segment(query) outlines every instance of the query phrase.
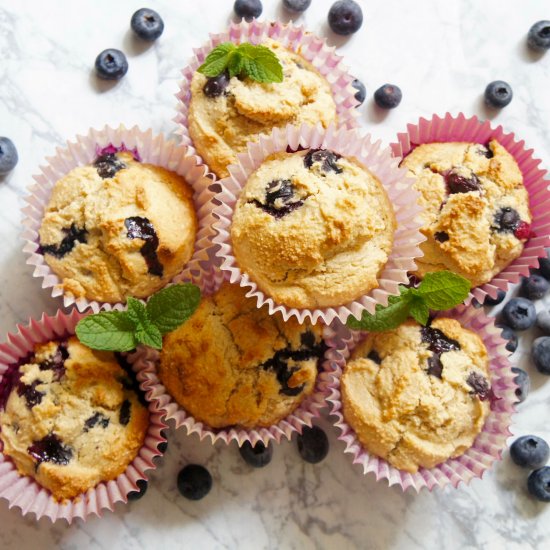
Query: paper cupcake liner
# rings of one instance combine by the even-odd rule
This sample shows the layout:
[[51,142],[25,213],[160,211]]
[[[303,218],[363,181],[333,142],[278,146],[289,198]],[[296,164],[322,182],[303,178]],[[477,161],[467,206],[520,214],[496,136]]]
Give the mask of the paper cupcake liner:
[[143,131],[136,126],[128,129],[121,125],[117,128],[90,129],[86,135],[76,137],[75,141],[68,141],[65,148],[57,148],[55,156],[46,158],[48,164],[41,167],[41,173],[33,177],[36,183],[29,187],[26,199],[27,206],[23,208],[23,237],[26,241],[23,250],[28,255],[27,264],[35,266],[33,276],[42,279],[42,288],[50,289],[53,297],[63,296],[63,306],[69,307],[74,304],[80,312],[90,309],[96,313],[101,310],[122,309],[123,305],[89,300],[85,298],[77,298],[70,293],[64,292],[61,279],[51,270],[39,249],[39,231],[46,207],[49,201],[53,187],[57,181],[75,167],[91,163],[99,153],[119,151],[124,150],[132,152],[136,159],[166,168],[182,176],[194,190],[194,200],[198,221],[198,227],[193,256],[177,279],[194,281],[200,269],[200,263],[208,260],[208,251],[212,244],[212,193],[209,189],[214,179],[188,148],[166,139],[161,135],[154,136],[151,130]]
[[[357,130],[336,129],[332,126],[325,130],[319,125],[314,127],[306,125],[295,127],[290,125],[283,129],[274,128],[271,134],[262,136],[259,143],[249,143],[247,153],[239,154],[239,164],[230,166],[230,176],[220,181],[221,191],[215,196],[221,204],[214,208],[214,216],[219,219],[213,224],[218,234],[213,239],[220,247],[217,253],[223,260],[221,268],[229,273],[231,282],[250,289],[246,295],[256,297],[259,308],[266,303],[270,313],[280,312],[285,320],[295,315],[300,323],[309,318],[314,324],[320,320],[327,324],[338,318],[343,324],[350,315],[360,318],[363,309],[373,313],[377,303],[386,305],[388,296],[398,294],[398,284],[408,284],[407,272],[416,269],[415,258],[421,255],[419,244],[426,239],[419,231],[422,225],[421,208],[417,202],[419,195],[412,187],[405,170],[399,168],[397,160],[393,158],[389,148],[381,148],[380,141],[372,142],[370,134],[363,137]],[[294,150],[300,148],[327,148],[345,156],[353,156],[374,174],[382,183],[393,206],[397,223],[393,247],[386,265],[378,279],[379,287],[354,301],[335,307],[316,309],[298,309],[279,304],[260,290],[252,278],[240,270],[233,254],[230,233],[233,212],[241,191],[250,175],[258,168],[265,158],[275,152],[284,151],[289,147]]]
[[421,468],[415,473],[406,472],[396,468],[383,459],[367,452],[358,440],[355,432],[346,422],[343,415],[340,388],[341,376],[350,353],[359,341],[365,337],[365,333],[347,330],[339,335],[329,374],[323,374],[323,387],[330,406],[330,414],[336,418],[334,424],[340,431],[339,439],[347,445],[344,452],[352,455],[353,463],[362,466],[364,474],[373,473],[377,480],[387,479],[389,486],[398,485],[405,491],[411,487],[418,492],[423,488],[430,489],[451,485],[456,488],[461,482],[468,484],[473,478],[481,478],[486,470],[492,467],[493,463],[501,459],[507,438],[511,435],[509,428],[517,399],[515,392],[517,387],[505,347],[506,343],[500,335],[501,329],[494,326],[494,319],[486,316],[482,311],[461,305],[450,311],[440,313],[440,316],[450,317],[459,321],[464,327],[473,331],[481,337],[488,351],[492,388],[497,398],[491,404],[491,409],[483,428],[471,447],[463,455],[446,461],[431,469]]
[[183,143],[197,156],[188,129],[189,108],[191,97],[191,82],[194,74],[211,50],[220,44],[228,41],[238,44],[243,42],[260,43],[269,37],[298,53],[313,65],[330,84],[336,107],[338,125],[348,129],[358,128],[358,113],[355,108],[359,103],[355,97],[356,90],[351,84],[355,78],[348,74],[348,69],[343,62],[343,58],[335,53],[335,48],[327,45],[326,41],[308,32],[302,27],[289,23],[253,21],[249,22],[231,23],[229,29],[222,33],[210,35],[210,41],[200,48],[194,49],[194,55],[187,67],[182,70],[183,79],[180,83],[180,89],[176,96],[178,103],[177,108],[178,112],[174,120],[178,126],[176,131],[181,137]]
[[418,145],[433,142],[464,141],[484,144],[495,138],[515,159],[524,177],[524,184],[529,194],[532,219],[531,229],[534,235],[525,243],[523,253],[489,282],[472,290],[466,304],[475,298],[482,304],[487,294],[495,298],[499,289],[507,291],[510,284],[517,283],[522,275],[529,275],[529,268],[537,268],[539,257],[546,257],[545,247],[550,246],[550,194],[548,188],[550,182],[544,179],[546,171],[539,167],[541,161],[533,157],[533,149],[526,149],[524,140],[518,141],[513,133],[506,133],[501,125],[493,129],[489,121],[482,122],[476,117],[467,118],[461,113],[455,117],[448,112],[443,118],[435,115],[429,120],[421,118],[417,124],[407,124],[407,132],[398,134],[396,143],[390,144],[395,157],[403,158]]
[[[37,520],[47,516],[52,522],[64,518],[69,524],[76,518],[86,519],[90,515],[101,516],[104,510],[112,511],[117,502],[127,502],[127,497],[130,492],[138,490],[137,481],[148,479],[147,471],[156,468],[154,458],[163,455],[158,449],[159,444],[166,441],[163,431],[167,426],[160,413],[150,404],[150,422],[143,445],[138,454],[123,473],[113,480],[101,483],[74,499],[64,502],[58,502],[51,495],[49,491],[41,486],[31,477],[19,474],[13,462],[1,452],[3,445],[0,440],[0,497],[7,500],[9,508],[16,507],[20,508],[23,514],[34,514]],[[73,333],[78,320],[86,316],[73,308],[70,313],[57,312],[55,316],[43,315],[39,321],[32,319],[25,325],[17,325],[17,332],[8,334],[6,342],[0,345],[0,398],[6,397],[10,390],[10,373],[19,360],[27,356],[33,349],[35,344],[58,338],[63,338]]]
[[[322,408],[326,407],[325,392],[321,390],[321,377],[318,376],[314,390],[311,395],[306,398],[294,412],[269,428],[245,429],[238,428],[214,429],[203,423],[198,421],[184,410],[171,396],[162,383],[158,375],[157,366],[160,355],[158,351],[141,345],[128,359],[132,365],[142,388],[146,391],[147,400],[151,402],[154,409],[168,420],[174,420],[176,429],[184,425],[188,435],[197,434],[200,440],[209,438],[213,445],[220,440],[227,444],[235,440],[240,447],[247,440],[254,446],[259,440],[266,445],[271,441],[279,442],[284,438],[291,439],[293,433],[301,433],[304,426],[311,427],[313,419],[319,416]],[[213,294],[227,277],[213,261],[205,267],[199,284],[204,295]],[[323,370],[329,368],[330,347],[322,363]]]

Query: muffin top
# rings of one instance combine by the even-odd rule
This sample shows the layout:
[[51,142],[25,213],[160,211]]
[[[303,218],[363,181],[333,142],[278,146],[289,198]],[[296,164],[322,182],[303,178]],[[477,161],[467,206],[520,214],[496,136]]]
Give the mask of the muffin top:
[[317,373],[318,364],[324,353],[320,327],[291,320],[284,322],[279,314],[269,315],[267,308],[257,308],[255,300],[245,298],[245,289],[225,282],[215,295],[204,298],[192,317],[182,326],[165,336],[158,370],[160,379],[167,390],[182,407],[198,421],[206,423],[212,428],[223,428],[235,425],[244,428],[269,427],[292,413],[313,390]]
[[189,113],[189,132],[195,148],[215,174],[221,178],[228,176],[227,166],[237,162],[237,153],[245,151],[248,142],[257,141],[259,134],[269,132],[274,127],[282,127],[288,124],[298,125],[305,123],[313,125],[320,123],[325,127],[336,120],[336,108],[330,86],[324,77],[307,61],[297,53],[293,52],[276,42],[269,40],[262,44],[275,53],[283,67],[283,83],[260,83],[247,78],[242,80],[236,77],[230,78],[225,74],[210,79],[197,72],[193,76],[191,84],[191,99]]
[[75,168],[55,184],[39,231],[41,251],[52,270],[61,278],[64,291],[79,297],[111,303],[123,301],[129,296],[145,298],[161,288],[182,270],[193,254],[197,225],[193,201],[193,191],[181,176],[164,168],[136,161],[131,153],[124,152],[99,156],[93,164]]
[[0,416],[0,438],[3,443],[3,453],[11,458],[22,475],[34,477],[39,484],[49,490],[56,500],[72,499],[103,481],[112,480],[122,473],[137,455],[143,443],[149,422],[149,414],[129,369],[125,370],[112,353],[93,351],[81,344],[74,336],[65,341],[53,341],[36,346],[32,355],[23,361],[15,375],[13,385]]
[[393,237],[396,225],[393,209],[382,185],[373,174],[353,158],[342,157],[330,150],[312,150],[292,153],[276,153],[268,157],[250,177],[242,191],[233,216],[231,234],[234,254],[240,268],[256,282],[261,290],[271,296],[275,301],[291,307],[304,308],[338,306],[355,299],[378,286],[378,277],[386,263],[393,244]]
[[367,451],[386,460],[396,468],[415,473],[419,467],[430,468],[448,459],[461,455],[470,447],[482,429],[490,410],[490,401],[492,397],[487,350],[478,335],[462,327],[455,319],[441,318],[433,321],[430,327],[423,327],[410,320],[394,330],[371,334],[355,348],[344,370],[341,382],[343,413],[345,420],[355,431],[359,440]]
[[424,256],[416,260],[418,268],[417,275],[422,278],[426,273],[447,269],[459,274],[470,280],[473,287],[486,283],[522,253],[524,242],[529,238],[531,218],[528,195],[523,183],[523,177],[514,157],[494,139],[486,146],[475,143],[450,142],[425,144],[417,147],[403,159],[402,164],[416,180],[414,186],[421,194],[421,203],[425,208],[425,223],[422,231],[428,239],[420,245]]

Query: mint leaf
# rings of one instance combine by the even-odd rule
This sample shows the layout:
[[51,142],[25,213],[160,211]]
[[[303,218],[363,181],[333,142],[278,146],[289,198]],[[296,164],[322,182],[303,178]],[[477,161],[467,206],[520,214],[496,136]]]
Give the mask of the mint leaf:
[[147,315],[146,307],[141,301],[136,299],[132,297],[127,297],[127,309],[126,313],[128,317],[134,324],[138,328],[142,325],[151,323],[150,322]]
[[92,349],[107,351],[131,351],[136,347],[137,343],[134,335],[135,325],[125,312],[104,312],[86,317],[80,320],[76,327],[76,334],[80,342]]
[[422,325],[426,325],[428,321],[429,317],[429,309],[422,297],[416,295],[412,295],[410,302],[410,314],[416,321]]
[[207,56],[204,62],[197,70],[200,73],[208,77],[215,77],[224,72],[230,63],[231,58],[237,48],[232,42],[225,42],[214,48]]
[[159,330],[161,334],[165,334],[174,330],[182,324],[192,315],[199,305],[201,296],[199,287],[188,283],[186,284],[179,284],[170,286],[160,291],[151,297],[148,302],[146,307],[148,318]]
[[388,306],[385,307],[378,304],[374,315],[364,311],[362,317],[359,321],[352,317],[348,318],[347,322],[347,326],[356,330],[365,330],[375,332],[384,331],[396,328],[406,320],[409,315],[409,308],[411,295],[405,287],[400,287],[401,296],[389,296],[388,301]]
[[230,56],[228,67],[230,78],[231,78],[240,74],[243,68],[243,59],[241,54],[237,51]]
[[470,290],[470,282],[466,279],[456,274],[449,271],[440,271],[426,274],[416,291],[416,295],[422,297],[429,308],[436,310],[447,310],[463,302],[467,297]]
[[162,349],[162,335],[160,331],[154,324],[149,322],[139,327],[136,331],[135,336],[137,341],[142,344],[158,349]]
[[259,45],[255,46],[248,43],[244,43],[239,46],[238,50],[243,56],[242,62],[243,70],[250,79],[263,83],[276,82],[283,82],[283,71],[281,63],[274,52],[267,47]]

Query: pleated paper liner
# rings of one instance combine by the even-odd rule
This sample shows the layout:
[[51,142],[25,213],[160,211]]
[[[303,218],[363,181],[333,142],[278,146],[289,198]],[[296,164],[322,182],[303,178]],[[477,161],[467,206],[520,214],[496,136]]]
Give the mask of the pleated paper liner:
[[[270,441],[279,442],[283,438],[291,439],[293,433],[301,433],[304,426],[310,427],[314,418],[319,416],[322,408],[326,406],[324,393],[320,388],[320,379],[319,375],[312,394],[305,399],[296,410],[273,426],[254,429],[243,429],[236,427],[224,429],[214,429],[203,423],[196,420],[181,407],[166,390],[158,375],[157,369],[160,353],[154,349],[141,346],[129,357],[141,386],[146,392],[147,398],[152,404],[155,410],[162,414],[168,420],[173,420],[176,428],[184,426],[188,434],[197,434],[201,440],[208,438],[213,444],[220,441],[228,444],[235,440],[240,447],[247,440],[253,445],[260,441],[267,445]],[[203,274],[198,283],[204,295],[213,294],[227,278],[214,263],[205,267]],[[322,366],[323,370],[328,368],[330,349],[326,352]]]
[[387,480],[389,485],[399,485],[404,491],[411,488],[418,492],[423,488],[431,489],[450,485],[456,488],[461,482],[468,484],[473,478],[479,478],[501,458],[506,446],[506,440],[511,434],[509,428],[517,399],[515,392],[517,387],[505,347],[506,343],[500,335],[501,329],[495,327],[493,318],[488,317],[480,310],[462,305],[448,312],[441,312],[439,316],[450,317],[459,321],[463,326],[479,335],[487,348],[491,378],[490,383],[496,397],[491,403],[491,409],[482,430],[471,447],[463,455],[446,461],[431,469],[421,468],[415,473],[406,472],[396,468],[383,459],[369,453],[363,448],[354,431],[347,423],[343,415],[340,388],[341,376],[351,352],[366,334],[347,330],[337,337],[337,348],[328,373],[322,375],[324,388],[330,407],[330,414],[337,419],[334,423],[340,433],[339,437],[346,445],[345,452],[352,456],[353,463],[361,465],[365,474],[372,473],[379,480]]
[[[149,404],[150,421],[143,445],[135,458],[123,473],[113,480],[101,483],[76,498],[63,502],[56,501],[49,491],[39,485],[32,477],[21,475],[10,458],[0,452],[0,496],[8,501],[8,507],[19,507],[23,515],[34,514],[37,520],[47,516],[52,522],[64,518],[69,524],[76,518],[86,519],[90,515],[101,516],[106,509],[112,511],[117,502],[127,502],[128,493],[138,490],[137,481],[148,479],[148,471],[156,468],[154,458],[163,455],[158,449],[159,444],[166,441],[163,431],[167,426],[153,404]],[[27,325],[17,325],[16,332],[8,334],[6,342],[0,345],[0,398],[5,398],[10,390],[10,373],[20,359],[25,357],[33,350],[34,345],[73,334],[78,321],[85,316],[73,308],[68,314],[58,310],[55,316],[48,316],[44,314],[40,320],[31,319]],[[0,440],[0,451],[3,444]]]
[[[280,312],[285,320],[294,316],[301,322],[308,318],[314,323],[321,321],[328,325],[338,318],[343,324],[350,315],[360,317],[363,310],[374,312],[376,304],[386,305],[388,296],[398,294],[398,285],[408,283],[407,272],[416,269],[415,258],[421,255],[419,244],[426,238],[419,232],[422,225],[421,208],[417,202],[418,194],[413,188],[405,170],[398,167],[398,161],[392,157],[390,149],[382,147],[380,141],[373,142],[370,135],[363,136],[356,130],[337,129],[332,126],[325,130],[319,125],[314,127],[306,125],[295,127],[290,125],[283,129],[274,129],[270,135],[263,135],[258,143],[249,143],[247,153],[239,154],[239,164],[230,167],[230,176],[220,181],[221,190],[215,197],[221,204],[215,207],[214,212],[217,219],[214,225],[218,235],[212,240],[221,246],[217,253],[223,261],[221,268],[229,273],[230,281],[248,289],[247,296],[254,297],[259,307],[267,305],[271,314]],[[267,156],[287,149],[296,150],[300,147],[330,149],[341,155],[354,157],[378,178],[384,187],[393,206],[397,224],[393,246],[387,262],[378,279],[379,287],[353,301],[339,306],[319,309],[303,309],[291,308],[277,302],[260,290],[252,277],[241,271],[234,256],[230,233],[233,213],[241,191],[250,175],[257,169]]]
[[176,96],[178,101],[177,114],[174,120],[178,126],[176,132],[181,136],[183,144],[187,145],[196,154],[188,129],[189,108],[191,97],[191,82],[194,74],[211,50],[220,44],[228,41],[238,44],[243,42],[260,43],[269,38],[281,43],[289,49],[298,53],[313,65],[317,70],[329,82],[336,105],[337,119],[338,125],[348,129],[357,128],[359,114],[355,108],[358,104],[354,94],[358,91],[350,85],[354,79],[348,72],[342,58],[335,53],[335,48],[327,45],[326,41],[305,30],[303,26],[296,26],[292,23],[250,21],[243,21],[231,24],[228,30],[218,34],[210,34],[210,40],[200,48],[194,49],[194,55],[186,68],[182,70],[183,79],[180,83],[180,89]]
[[198,222],[198,226],[193,255],[178,279],[194,280],[200,270],[199,263],[208,260],[208,251],[212,244],[212,193],[209,189],[213,182],[213,176],[208,176],[206,169],[188,148],[166,139],[161,135],[154,136],[151,130],[143,131],[136,126],[128,129],[121,125],[117,128],[90,129],[86,135],[76,137],[75,141],[68,141],[65,148],[57,148],[55,156],[47,158],[47,164],[41,167],[41,173],[33,177],[36,183],[28,188],[29,194],[25,199],[27,206],[23,208],[23,220],[25,245],[23,250],[28,256],[27,263],[34,266],[34,277],[42,279],[42,288],[50,289],[52,297],[62,296],[64,307],[76,306],[80,312],[89,309],[96,313],[101,310],[122,309],[123,304],[94,301],[65,292],[60,279],[45,262],[44,255],[40,252],[39,229],[55,183],[75,167],[90,164],[100,154],[106,150],[114,152],[122,150],[129,150],[141,161],[166,168],[182,176],[194,191],[194,201]]
[[550,193],[548,189],[550,182],[545,179],[546,170],[539,168],[541,161],[533,157],[533,149],[527,149],[524,141],[517,139],[514,133],[508,133],[500,126],[494,128],[489,121],[482,121],[475,117],[467,118],[461,113],[455,116],[448,113],[442,117],[435,115],[430,119],[420,118],[417,124],[408,124],[406,132],[398,134],[397,141],[391,145],[394,155],[399,158],[403,158],[417,146],[426,143],[459,141],[485,144],[495,138],[515,159],[523,175],[525,187],[529,194],[532,219],[531,228],[533,235],[525,244],[522,255],[512,262],[489,282],[473,289],[466,303],[475,298],[482,304],[487,294],[495,298],[499,289],[507,291],[510,285],[518,282],[521,275],[529,275],[529,268],[538,268],[538,258],[546,257],[546,247],[550,247]]

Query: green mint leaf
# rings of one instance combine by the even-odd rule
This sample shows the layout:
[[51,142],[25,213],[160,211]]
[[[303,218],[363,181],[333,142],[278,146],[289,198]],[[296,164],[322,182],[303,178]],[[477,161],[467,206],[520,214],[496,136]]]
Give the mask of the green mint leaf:
[[429,309],[425,302],[423,298],[419,296],[412,295],[409,308],[410,314],[416,321],[422,325],[426,325],[428,321],[429,317]]
[[104,312],[97,314],[88,316],[79,321],[76,327],[76,334],[80,342],[92,349],[107,351],[118,351],[122,352],[134,350],[137,343],[134,335],[135,325],[125,312],[112,311],[114,312]]
[[170,286],[160,291],[151,297],[146,306],[148,318],[158,329],[162,335],[174,330],[186,321],[194,312],[198,306],[201,298],[200,290],[196,285],[188,284],[179,284]]
[[162,340],[162,335],[159,329],[153,324],[149,322],[149,323],[143,325],[136,330],[135,336],[137,341],[142,344],[149,346],[156,349],[161,349],[163,341]]
[[461,303],[466,299],[470,290],[470,282],[466,279],[456,274],[449,271],[439,271],[426,274],[416,291],[416,295],[423,298],[428,308],[436,310],[446,310],[452,308]]
[[137,298],[129,297],[127,299],[127,309],[126,313],[128,317],[134,324],[137,331],[143,326],[150,324],[147,312],[146,307],[141,301],[136,299]]
[[225,42],[214,48],[207,56],[204,62],[197,70],[200,73],[208,77],[216,77],[225,71],[229,64],[232,56],[237,48],[232,42]]
[[259,45],[253,45],[249,43],[243,43],[237,48],[242,57],[242,72],[247,76],[253,80],[264,83],[276,82],[279,83],[283,81],[283,69],[281,64],[275,53],[267,47]]
[[390,330],[396,328],[406,320],[409,315],[409,307],[412,296],[405,287],[400,287],[401,296],[389,296],[388,301],[388,306],[385,307],[378,304],[374,315],[364,311],[362,317],[359,321],[352,317],[348,318],[347,326],[353,329],[375,332]]
[[239,51],[236,51],[231,54],[228,64],[228,67],[230,78],[237,76],[242,72],[243,66],[243,57]]

